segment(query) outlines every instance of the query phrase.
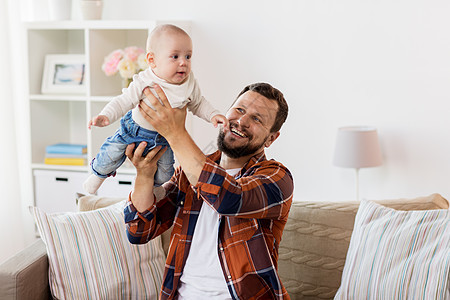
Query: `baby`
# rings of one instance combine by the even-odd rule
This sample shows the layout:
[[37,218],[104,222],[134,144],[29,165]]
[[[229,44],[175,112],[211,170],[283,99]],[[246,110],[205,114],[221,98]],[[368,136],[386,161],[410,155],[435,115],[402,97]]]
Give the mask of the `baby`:
[[167,24],[158,26],[152,31],[147,40],[147,60],[149,64],[149,68],[135,75],[129,87],[123,90],[121,95],[115,97],[106,105],[102,111],[89,122],[89,130],[92,126],[105,127],[122,117],[120,127],[113,136],[109,137],[101,147],[100,151],[91,163],[93,173],[83,184],[84,189],[91,194],[95,193],[107,177],[115,175],[116,171],[126,159],[125,150],[128,144],[144,141],[148,144],[143,155],[158,145],[168,147],[158,162],[158,169],[155,175],[155,186],[159,186],[170,179],[174,171],[174,155],[167,142],[140,113],[138,105],[141,99],[151,106],[142,91],[147,87],[151,87],[156,83],[163,89],[172,107],[181,108],[186,105],[193,114],[211,123],[216,127],[220,124],[227,126],[228,122],[225,116],[219,113],[201,94],[198,84],[191,71],[192,41],[188,34],[179,27]]

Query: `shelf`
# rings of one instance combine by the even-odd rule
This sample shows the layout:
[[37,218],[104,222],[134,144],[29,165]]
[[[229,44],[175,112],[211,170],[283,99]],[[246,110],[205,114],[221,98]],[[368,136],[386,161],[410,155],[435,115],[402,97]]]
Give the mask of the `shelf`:
[[108,102],[114,97],[118,95],[112,95],[110,96],[94,96],[90,97],[91,102]]
[[127,21],[107,20],[87,20],[75,21],[71,20],[69,21],[53,21],[31,22],[25,22],[25,27],[29,29],[45,29],[49,30],[74,29],[132,29],[153,28],[158,23],[155,21],[147,21],[131,20]]
[[51,94],[53,95],[47,94],[31,94],[29,97],[30,100],[35,101],[70,101],[87,102],[88,100],[91,102],[98,102],[105,103],[110,101],[113,97],[117,96],[117,94],[108,96],[93,96],[89,97],[81,95],[66,95],[68,94],[63,95]]
[[63,95],[51,94],[53,95],[45,94],[32,94],[29,96],[30,100],[41,101],[79,101],[83,102],[87,101],[87,97],[83,95],[69,95],[65,94]]
[[25,27],[29,29],[45,29],[50,30],[73,29],[133,29],[154,28],[156,25],[166,23],[172,23],[177,25],[189,32],[190,26],[190,21],[182,20],[160,20],[156,21],[142,20],[79,20],[76,21],[71,20],[67,21],[46,21],[28,22],[24,22]]
[[80,166],[60,165],[51,165],[45,164],[35,163],[31,165],[31,166],[33,170],[53,170],[72,171],[84,172],[88,173],[89,169],[89,166],[85,165],[86,166]]
[[[51,165],[40,163],[35,163],[30,166],[34,170],[53,170],[70,171],[83,172],[87,173],[90,171],[90,167],[86,165],[85,166],[81,166],[59,165]],[[137,171],[133,168],[122,166],[117,170],[117,174],[130,175],[135,175]]]
[[90,102],[109,102],[113,97],[117,96],[117,94],[108,96],[93,96],[89,97],[82,95],[66,95],[68,94],[60,95],[55,94],[49,95],[51,94],[32,94],[29,96],[30,100],[39,101],[75,101],[86,102],[89,98]]

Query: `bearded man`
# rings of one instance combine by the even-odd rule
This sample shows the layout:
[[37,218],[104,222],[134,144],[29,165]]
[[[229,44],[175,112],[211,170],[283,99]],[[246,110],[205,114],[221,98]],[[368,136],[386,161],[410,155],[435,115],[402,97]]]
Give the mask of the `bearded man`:
[[171,239],[160,297],[162,299],[290,299],[277,273],[278,249],[291,206],[293,193],[293,178],[288,169],[280,162],[266,159],[264,149],[269,146],[279,137],[281,127],[287,118],[288,106],[281,92],[267,83],[255,83],[244,88],[226,114],[230,126],[221,129],[218,138],[218,151],[207,156],[202,153],[185,128],[186,109],[172,109],[160,87],[155,87],[157,97],[146,89],[146,95],[153,107],[141,104],[141,111],[160,134],[166,138],[180,164],[171,180],[158,188],[153,187],[154,175],[157,169],[156,162],[165,150],[157,147],[143,157],[145,142],[135,148],[134,143],[128,146],[126,154],[137,170],[134,190],[130,195],[125,212],[128,238],[131,243],[145,243],[172,228]]

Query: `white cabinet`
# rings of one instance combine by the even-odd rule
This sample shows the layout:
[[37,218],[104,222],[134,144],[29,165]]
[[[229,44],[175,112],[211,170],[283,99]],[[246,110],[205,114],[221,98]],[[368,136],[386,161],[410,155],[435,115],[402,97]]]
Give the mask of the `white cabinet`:
[[[77,193],[83,193],[82,184],[86,178],[87,172],[51,170],[33,170],[35,201],[35,205],[48,213],[70,211],[74,212],[78,210],[76,200]],[[98,192],[98,196],[121,197],[127,198],[134,184],[135,175],[118,174],[114,177],[108,178],[101,187]]]
[[48,213],[70,211],[77,211],[76,193],[82,193],[82,184],[86,177],[86,173],[82,172],[45,170],[34,170],[35,202],[36,206]]
[[98,195],[100,196],[119,197],[117,196],[127,198],[134,185],[135,177],[134,175],[121,174],[117,174],[115,177],[111,177],[104,181],[101,187],[98,192]]
[[[104,140],[118,129],[118,122],[107,127],[88,130],[87,125],[89,119],[98,113],[113,96],[120,94],[122,87],[121,79],[119,75],[108,77],[104,74],[101,68],[104,59],[111,51],[131,46],[138,46],[144,49],[149,32],[159,23],[174,23],[189,32],[190,22],[142,21],[126,21],[118,20],[110,21],[87,21],[35,22],[24,23],[25,49],[28,63],[26,73],[28,94],[26,99],[29,109],[29,133],[31,145],[29,152],[31,159],[31,164],[28,168],[30,173],[34,170],[51,170],[56,173],[52,176],[61,177],[57,173],[64,174],[68,171],[86,178],[90,172],[89,166],[54,166],[44,164],[45,150],[47,145],[58,143],[66,143],[87,144],[88,163],[95,156]],[[85,92],[78,94],[65,93],[59,94],[41,94],[41,88],[45,58],[49,54],[72,54],[85,55]],[[127,196],[132,186],[125,184],[129,179],[119,180],[118,177],[106,180],[99,193],[106,195]],[[42,181],[35,176],[34,189],[35,200],[26,202],[40,204],[36,198],[42,190],[41,185]],[[68,191],[82,190],[77,175],[76,180],[65,182]],[[45,189],[57,191],[62,183],[57,181],[45,180]],[[124,174],[133,177],[134,169],[129,167],[122,167],[118,172],[118,176]],[[73,206],[68,203],[63,209],[72,210]]]

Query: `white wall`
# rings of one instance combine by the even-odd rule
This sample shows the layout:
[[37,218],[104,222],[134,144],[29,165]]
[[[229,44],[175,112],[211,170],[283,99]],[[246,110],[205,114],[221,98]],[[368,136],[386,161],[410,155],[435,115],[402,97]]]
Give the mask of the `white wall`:
[[[225,110],[243,86],[256,81],[267,81],[282,90],[290,105],[290,114],[279,139],[268,151],[269,156],[286,163],[295,177],[295,200],[343,200],[354,199],[354,170],[335,167],[331,164],[337,127],[349,125],[371,125],[378,128],[385,161],[383,167],[360,170],[360,196],[367,198],[393,198],[426,195],[437,192],[450,199],[450,122],[447,114],[450,109],[450,2],[445,0],[388,0],[368,1],[344,0],[338,1],[320,0],[264,1],[258,0],[236,1],[184,0],[168,1],[129,0],[105,0],[104,19],[192,19],[192,37],[194,41],[194,70],[205,95],[221,109]],[[202,121],[194,121],[194,138],[204,150],[215,144],[216,130]],[[31,18],[46,19],[45,0],[31,1],[34,13]],[[73,1],[73,19],[80,19],[79,2]]]

